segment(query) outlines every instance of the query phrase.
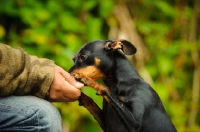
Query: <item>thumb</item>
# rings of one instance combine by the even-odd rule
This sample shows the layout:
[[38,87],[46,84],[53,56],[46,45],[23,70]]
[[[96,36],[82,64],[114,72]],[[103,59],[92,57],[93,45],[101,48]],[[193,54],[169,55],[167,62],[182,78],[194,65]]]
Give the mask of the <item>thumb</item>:
[[79,89],[81,89],[84,85],[84,84],[79,82],[72,76],[67,72],[62,69],[61,72],[61,74],[68,83]]

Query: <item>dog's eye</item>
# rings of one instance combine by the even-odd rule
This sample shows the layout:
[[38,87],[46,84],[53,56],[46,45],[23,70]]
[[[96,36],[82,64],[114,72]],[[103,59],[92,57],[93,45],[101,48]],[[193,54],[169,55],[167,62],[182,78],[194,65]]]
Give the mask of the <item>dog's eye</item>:
[[81,55],[80,58],[81,61],[85,61],[87,59],[87,55]]

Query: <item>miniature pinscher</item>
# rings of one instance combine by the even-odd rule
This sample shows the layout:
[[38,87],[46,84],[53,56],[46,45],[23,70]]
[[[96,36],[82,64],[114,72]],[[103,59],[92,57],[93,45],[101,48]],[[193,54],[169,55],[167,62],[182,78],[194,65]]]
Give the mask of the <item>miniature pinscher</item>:
[[[103,106],[102,110],[98,107],[92,99],[83,93],[79,99],[79,103],[88,109],[89,111],[99,123],[102,129],[106,132],[176,132],[175,128],[168,116],[160,99],[158,95],[151,86],[142,79],[137,72],[125,55],[132,55],[136,53],[136,49],[133,44],[126,40],[99,40],[88,43],[82,47],[74,57],[74,64],[69,71],[76,79],[93,88],[97,91],[97,94],[103,96]],[[100,84],[95,80],[102,79],[105,84]]]

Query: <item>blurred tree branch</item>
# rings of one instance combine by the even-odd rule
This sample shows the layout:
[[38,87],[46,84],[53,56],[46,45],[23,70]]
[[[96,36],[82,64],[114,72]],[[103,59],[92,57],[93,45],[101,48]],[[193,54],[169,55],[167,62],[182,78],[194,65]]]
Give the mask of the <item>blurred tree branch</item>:
[[[116,27],[111,26],[110,31],[109,38],[127,39],[135,45],[137,49],[137,53],[134,56],[128,57],[130,59],[131,63],[135,65],[137,70],[138,70],[141,75],[149,84],[153,85],[153,81],[150,75],[144,65],[145,63],[145,59],[148,55],[148,52],[144,44],[135,27],[135,23],[129,11],[127,6],[123,3],[119,3],[115,6],[113,14],[115,18],[116,18],[119,25],[117,28],[117,33],[116,31]],[[133,61],[135,60],[135,62]],[[135,56],[135,59],[134,58]]]

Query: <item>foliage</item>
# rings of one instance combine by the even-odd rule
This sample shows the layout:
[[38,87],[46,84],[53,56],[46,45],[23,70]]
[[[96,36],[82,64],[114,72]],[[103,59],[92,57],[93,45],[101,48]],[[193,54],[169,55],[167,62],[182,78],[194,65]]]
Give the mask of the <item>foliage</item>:
[[[132,31],[136,31],[144,44],[146,55],[143,63],[145,68],[153,81],[152,85],[158,93],[162,100],[165,107],[178,131],[182,132],[189,131],[200,131],[200,122],[199,118],[200,114],[199,110],[200,68],[200,26],[197,24],[200,20],[200,10],[196,5],[200,5],[199,0],[184,0],[166,1],[162,0],[155,2],[148,0],[142,0],[138,1],[132,0],[119,1],[109,0],[29,0],[0,0],[0,42],[9,44],[14,47],[21,47],[30,54],[36,55],[40,57],[45,57],[53,60],[67,71],[71,67],[73,63],[71,59],[75,52],[85,43],[93,40],[102,39],[107,39],[112,32],[116,33],[120,33],[120,22],[117,18],[119,14],[114,13],[118,6],[124,5],[131,17],[130,22],[133,22],[129,26]],[[77,102],[72,103],[55,103],[62,115],[64,124],[63,126],[67,126],[71,132],[88,132],[92,131],[101,132],[100,128],[88,111],[83,108],[78,106]],[[97,102],[101,108],[101,98],[95,95],[95,91],[87,87],[82,90]],[[124,24],[129,21],[122,20]],[[120,13],[125,13],[124,10]]]

